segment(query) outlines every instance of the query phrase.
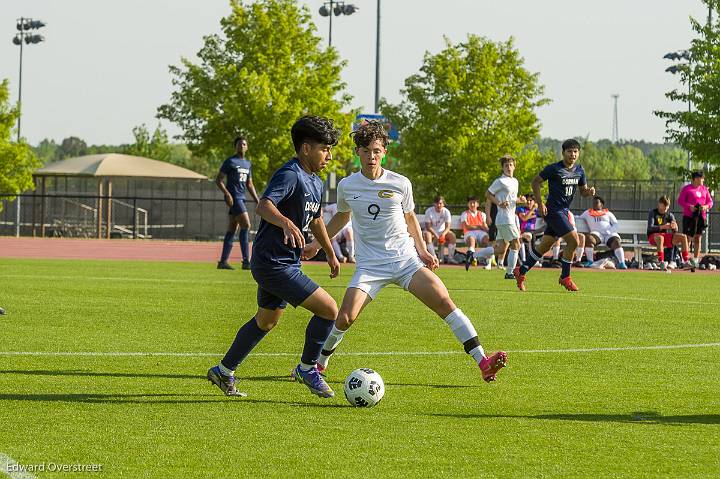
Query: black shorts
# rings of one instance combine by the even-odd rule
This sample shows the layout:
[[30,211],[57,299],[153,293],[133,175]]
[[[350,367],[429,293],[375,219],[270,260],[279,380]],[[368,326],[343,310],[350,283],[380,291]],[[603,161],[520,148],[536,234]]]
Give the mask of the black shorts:
[[698,215],[699,216],[683,216],[683,228],[682,233],[690,237],[696,235],[700,235],[704,232],[707,227],[706,220],[702,216]]
[[244,200],[235,198],[233,202],[233,206],[229,208],[229,213],[228,211],[229,216],[236,216],[248,212]]
[[320,287],[302,272],[299,265],[294,266],[290,265],[282,269],[277,269],[265,266],[257,262],[251,262],[251,272],[258,285],[257,298],[258,306],[265,309],[284,309],[289,302],[294,308],[302,303]]

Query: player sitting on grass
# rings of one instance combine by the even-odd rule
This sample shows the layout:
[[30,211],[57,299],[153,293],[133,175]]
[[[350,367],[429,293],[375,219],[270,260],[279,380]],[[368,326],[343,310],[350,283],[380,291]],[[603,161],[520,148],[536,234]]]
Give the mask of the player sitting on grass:
[[[368,122],[352,133],[361,164],[361,170],[342,180],[337,188],[338,212],[327,226],[328,234],[334,236],[351,218],[355,235],[357,265],[355,273],[348,286],[335,324],[323,348],[318,364],[321,371],[327,368],[329,359],[340,343],[344,335],[363,309],[375,298],[382,288],[389,284],[396,284],[415,296],[445,321],[459,342],[478,365],[485,382],[494,381],[499,370],[506,365],[507,355],[500,351],[487,357],[480,343],[475,329],[468,318],[452,301],[444,284],[432,271],[438,267],[438,259],[428,251],[415,214],[411,183],[406,177],[381,168],[381,160],[385,155],[389,137],[383,126],[377,122]],[[306,247],[305,257],[312,257],[317,253],[319,244],[314,242]]]
[[[565,241],[566,247],[563,253],[561,273],[559,283],[569,291],[578,291],[577,287],[571,278],[570,271],[578,241],[578,234],[570,219],[570,205],[578,188],[582,196],[595,196],[595,187],[588,187],[584,171],[581,165],[576,164],[580,154],[580,143],[572,138],[562,144],[562,160],[547,166],[532,180],[532,186],[535,197],[540,199],[538,210],[540,214],[544,218],[547,225],[541,242],[537,249],[532,248],[528,257],[524,263],[514,271],[518,289],[525,291],[526,274],[534,266],[560,237]],[[543,181],[548,181],[549,192],[546,205],[542,200],[540,188]]]
[[488,228],[485,214],[478,210],[479,203],[477,197],[469,196],[467,202],[468,209],[461,214],[460,220],[463,231],[464,239],[468,247],[466,252],[465,269],[468,270],[472,263],[476,261],[476,245],[481,248],[477,257],[483,257],[490,258],[494,252],[493,249],[489,244]]
[[613,250],[617,260],[617,269],[627,269],[624,250],[621,245],[621,239],[618,233],[618,222],[614,214],[604,207],[604,200],[599,196],[594,196],[592,208],[585,211],[580,217],[585,221],[588,226],[590,233],[585,234],[586,242],[585,249],[585,253],[587,260],[584,266],[591,266],[593,262],[594,252],[594,247],[601,243]]
[[255,212],[262,218],[253,246],[251,261],[251,272],[258,285],[257,296],[258,309],[254,317],[241,327],[225,356],[219,364],[209,369],[207,377],[227,395],[245,395],[236,390],[234,371],[252,350],[278,322],[287,303],[307,309],[314,314],[306,327],[305,343],[300,363],[291,373],[296,381],[304,383],[312,393],[322,397],[333,397],[334,393],[318,372],[315,365],[323,345],[333,327],[333,322],[337,314],[337,305],[332,297],[300,270],[300,259],[305,242],[304,232],[311,231],[327,255],[331,278],[337,277],[340,265],[331,245],[320,211],[323,182],[316,174],[332,159],[331,149],[338,141],[339,131],[334,128],[332,121],[322,117],[306,116],[295,122],[291,130],[292,140],[297,156],[286,163],[273,174]]

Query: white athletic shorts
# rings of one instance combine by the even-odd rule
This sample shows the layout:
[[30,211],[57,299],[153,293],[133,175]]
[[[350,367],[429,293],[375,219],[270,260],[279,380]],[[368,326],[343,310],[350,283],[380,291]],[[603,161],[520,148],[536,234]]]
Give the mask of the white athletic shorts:
[[417,255],[410,258],[373,266],[366,266],[358,265],[356,270],[347,288],[356,288],[366,292],[373,300],[382,288],[389,284],[395,284],[407,291],[412,278],[416,272],[425,266]]
[[616,233],[609,233],[605,234],[595,231],[589,233],[594,236],[602,244],[609,246],[609,244],[613,238],[617,238],[620,242],[621,240],[620,236]]
[[482,238],[488,237],[488,233],[486,231],[482,230],[470,230],[466,233],[464,233],[465,243],[469,237],[473,237],[475,238],[477,243],[479,243],[484,239]]
[[519,228],[513,224],[502,224],[496,225],[497,231],[496,240],[503,240],[509,242],[513,240],[518,239],[520,236]]

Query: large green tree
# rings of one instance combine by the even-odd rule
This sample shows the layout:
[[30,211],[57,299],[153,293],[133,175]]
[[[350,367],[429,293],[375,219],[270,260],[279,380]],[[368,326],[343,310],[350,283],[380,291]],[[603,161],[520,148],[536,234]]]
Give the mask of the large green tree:
[[340,76],[343,65],[336,50],[322,46],[308,10],[293,0],[259,0],[251,3],[231,0],[231,14],[221,20],[222,34],[205,36],[204,45],[198,53],[199,64],[183,58],[181,66],[170,66],[175,91],[169,103],[159,107],[158,116],[178,124],[183,131],[181,137],[196,156],[218,160],[233,152],[233,137],[238,134],[246,134],[249,144],[248,156],[252,159],[256,184],[262,186],[273,171],[294,154],[289,132],[295,120],[305,114],[323,115],[332,118],[345,134],[335,153],[335,162],[329,166],[335,168],[352,157],[348,134],[354,113],[343,113],[350,101]]
[[[22,140],[18,142],[12,142],[13,128],[17,121],[19,114],[18,108],[13,106],[9,103],[9,95],[8,80],[3,80],[0,84],[0,195],[14,195],[33,188],[32,173],[41,166],[31,147]],[[0,211],[4,204],[0,203]]]
[[[692,41],[686,60],[674,65],[684,87],[670,91],[665,96],[680,103],[680,110],[671,112],[661,111],[654,112],[660,117],[666,119],[666,138],[676,143],[691,153],[694,161],[720,165],[720,93],[720,22],[718,15],[720,0],[701,0],[714,13],[712,22],[700,21],[690,18],[692,28],[697,35]],[[689,102],[692,106],[692,111],[688,111],[687,106]]]
[[535,112],[537,108],[547,103],[536,73],[529,72],[512,40],[496,42],[471,34],[464,42],[453,44],[447,39],[445,49],[436,54],[426,53],[420,72],[406,79],[402,102],[396,105],[382,103],[382,112],[400,129],[400,144],[394,153],[399,157],[401,171],[410,177],[420,201],[428,201],[436,193],[443,194],[450,203],[464,203],[468,194],[482,195],[491,180],[500,173],[499,157],[509,153],[518,158],[516,173],[524,189],[545,162],[554,160],[551,152],[540,152],[532,143],[539,136],[540,124]]
[[135,139],[135,143],[125,146],[122,150],[126,154],[144,157],[162,161],[169,161],[172,153],[171,147],[168,141],[167,133],[159,124],[151,135],[145,124],[135,127],[132,131]]

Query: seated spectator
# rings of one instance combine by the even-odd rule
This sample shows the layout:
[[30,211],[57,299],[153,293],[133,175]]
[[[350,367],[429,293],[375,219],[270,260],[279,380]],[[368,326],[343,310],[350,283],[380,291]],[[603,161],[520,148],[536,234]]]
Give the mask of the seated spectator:
[[657,208],[653,209],[649,211],[647,227],[647,234],[650,244],[656,246],[658,259],[661,265],[661,269],[667,269],[668,263],[666,260],[666,251],[671,252],[673,245],[680,245],[682,258],[685,264],[689,259],[688,242],[688,238],[683,234],[678,233],[678,226],[673,214],[668,211],[670,201],[668,197],[663,195],[658,200]]
[[677,200],[678,204],[683,208],[683,232],[693,243],[693,254],[694,256],[691,262],[692,267],[697,267],[699,261],[701,237],[707,226],[707,212],[713,207],[713,200],[707,188],[704,184],[704,175],[702,171],[694,171],[691,176],[691,183],[684,186],[681,191]]
[[522,263],[525,261],[527,252],[530,248],[533,242],[537,219],[537,204],[532,193],[525,194],[526,204],[518,207],[516,211],[519,220],[521,236],[520,258]]
[[[353,234],[352,229],[352,221],[349,221],[331,240],[332,247],[338,259],[342,263],[348,262],[351,263],[355,263]],[[337,204],[335,203],[324,205],[323,209],[324,221],[327,224],[337,212]],[[339,243],[344,239],[347,252],[347,259],[345,256]]]
[[[479,203],[477,197],[470,196],[467,203],[468,209],[462,213],[460,219],[465,241],[468,247],[466,254],[465,268],[467,271],[473,263],[477,264],[476,257],[491,257],[493,253],[493,249],[489,244],[488,226],[486,222],[486,214],[478,210]],[[476,256],[476,245],[481,248]]]
[[[592,207],[587,210],[580,216],[586,223],[589,229],[589,233],[584,233],[585,241],[585,248],[586,262],[582,265],[587,267],[591,266],[594,261],[594,247],[599,244],[604,244],[609,248],[613,250],[617,261],[617,269],[627,269],[624,250],[621,244],[621,239],[618,233],[618,222],[614,214],[605,208],[604,199],[599,196],[594,196]],[[581,258],[582,249],[579,254]]]
[[[434,200],[434,205],[426,210],[424,221],[423,236],[429,252],[433,255],[437,257],[443,262],[451,264],[456,264],[454,257],[456,242],[456,235],[450,230],[452,218],[450,211],[445,206],[445,199],[441,196],[437,196]],[[447,246],[448,254],[448,259],[444,254],[444,247]],[[439,257],[436,253],[436,243],[440,253]]]

